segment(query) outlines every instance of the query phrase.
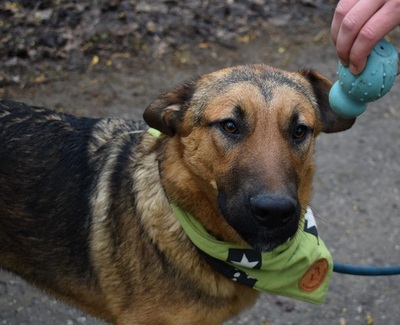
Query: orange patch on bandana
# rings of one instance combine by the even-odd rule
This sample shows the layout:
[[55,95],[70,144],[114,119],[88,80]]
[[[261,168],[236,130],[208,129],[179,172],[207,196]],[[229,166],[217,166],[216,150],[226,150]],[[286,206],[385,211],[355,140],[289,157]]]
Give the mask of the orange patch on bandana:
[[319,287],[323,282],[328,273],[329,265],[328,261],[324,258],[322,258],[313,263],[307,271],[299,281],[299,285],[300,289],[306,292],[311,292],[319,288]]

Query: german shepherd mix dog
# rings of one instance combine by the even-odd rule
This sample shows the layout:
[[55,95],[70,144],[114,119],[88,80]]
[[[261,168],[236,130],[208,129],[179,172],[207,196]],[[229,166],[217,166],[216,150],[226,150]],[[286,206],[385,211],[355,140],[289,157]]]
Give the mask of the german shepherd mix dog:
[[[148,123],[108,118],[101,119],[77,117],[8,100],[0,100],[0,267],[14,273],[47,292],[109,322],[116,324],[219,324],[253,304],[258,296],[257,291],[225,277],[210,265],[184,232],[171,207],[171,202],[192,214],[210,234],[223,241],[250,246],[258,251],[270,251],[294,237],[310,200],[314,166],[312,158],[315,138],[320,132],[339,132],[351,127],[355,119],[342,119],[330,109],[328,102],[329,81],[314,71],[287,72],[263,65],[251,65],[228,68],[202,76],[156,98],[144,112],[144,120]],[[158,138],[147,131],[148,125],[162,132]]]

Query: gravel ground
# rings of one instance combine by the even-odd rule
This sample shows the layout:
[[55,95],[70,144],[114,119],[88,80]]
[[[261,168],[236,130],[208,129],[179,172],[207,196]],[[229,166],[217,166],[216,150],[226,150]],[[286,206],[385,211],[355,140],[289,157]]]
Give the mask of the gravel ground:
[[[262,0],[226,1],[210,0],[203,1],[195,0],[180,1],[174,0],[101,0],[93,1],[85,0],[77,1],[55,0],[19,0],[15,1],[1,1],[0,6],[0,56],[2,60],[0,85],[24,82],[41,82],[49,77],[54,77],[62,71],[85,71],[94,65],[99,67],[110,66],[115,61],[140,57],[155,60],[179,56],[182,52],[213,48],[217,46],[228,49],[236,49],[258,37],[272,26],[288,27],[296,29],[309,28],[316,20],[322,20],[332,12],[332,1],[316,0],[282,0],[266,1]],[[26,70],[32,70],[33,76],[29,79]]]
[[[332,15],[333,1],[311,0],[178,1],[61,1],[21,1],[0,1],[0,97],[8,97],[80,115],[99,116],[115,116],[139,119],[144,108],[158,94],[196,75],[229,65],[262,62],[290,70],[306,67],[317,69],[331,79],[335,79],[337,58],[329,37],[329,26]],[[349,132],[321,136],[317,141],[316,159],[318,170],[315,179],[313,207],[317,213],[320,233],[337,261],[366,265],[400,265],[400,161],[398,150],[400,143],[400,88],[397,84],[389,94],[369,107]],[[334,274],[326,301],[320,306],[263,294],[255,306],[226,324],[287,325],[291,324],[384,325],[398,325],[400,317],[398,302],[400,291],[399,276],[385,277],[358,277]],[[10,274],[0,272],[0,324],[14,325],[27,324],[84,324],[93,325],[102,323],[42,293]],[[400,33],[396,31],[390,35],[392,42],[400,48]]]

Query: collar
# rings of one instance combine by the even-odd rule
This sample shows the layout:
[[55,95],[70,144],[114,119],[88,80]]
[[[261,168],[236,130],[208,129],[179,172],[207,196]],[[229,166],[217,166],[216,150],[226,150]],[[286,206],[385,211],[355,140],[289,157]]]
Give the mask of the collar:
[[[318,304],[322,303],[328,290],[333,267],[331,254],[319,236],[314,216],[312,210],[308,208],[302,219],[302,225],[295,237],[290,241],[278,247],[271,252],[262,252],[236,244],[220,241],[210,234],[195,217],[174,204],[170,204],[174,213],[188,237],[199,250],[207,262],[216,270],[228,278],[260,291],[264,291],[272,294],[281,295]],[[151,128],[147,131],[155,137],[159,137],[161,133],[157,130]]]

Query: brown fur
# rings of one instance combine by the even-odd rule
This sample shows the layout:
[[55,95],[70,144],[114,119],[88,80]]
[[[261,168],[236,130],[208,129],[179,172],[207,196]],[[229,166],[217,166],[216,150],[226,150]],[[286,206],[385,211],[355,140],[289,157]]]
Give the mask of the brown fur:
[[[312,158],[315,138],[320,132],[338,132],[348,129],[355,121],[342,119],[330,110],[327,100],[330,82],[312,70],[292,73],[260,65],[224,69],[201,77],[157,98],[145,111],[144,120],[164,133],[159,139],[144,131],[147,127],[136,122],[111,119],[89,119],[77,118],[9,101],[0,101],[0,266],[21,276],[30,282],[94,315],[119,325],[132,324],[219,324],[253,304],[258,295],[256,291],[226,278],[211,268],[186,236],[169,206],[172,201],[197,217],[208,231],[221,240],[252,246],[256,249],[269,251],[296,234],[300,219],[310,200],[314,166]],[[270,200],[282,202],[290,210],[282,216],[269,216],[269,207],[259,207]]]

